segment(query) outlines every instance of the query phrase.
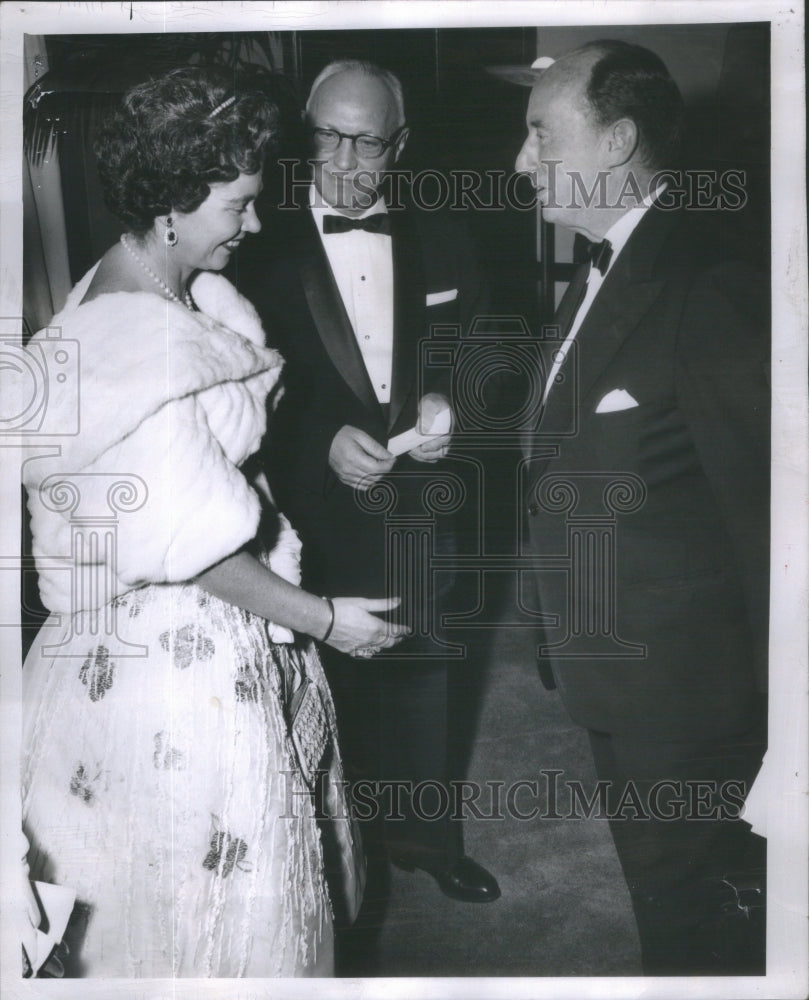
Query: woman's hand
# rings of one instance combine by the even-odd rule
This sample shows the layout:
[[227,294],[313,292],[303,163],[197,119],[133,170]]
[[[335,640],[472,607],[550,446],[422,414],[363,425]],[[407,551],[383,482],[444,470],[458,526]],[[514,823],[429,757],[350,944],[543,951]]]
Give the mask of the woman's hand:
[[406,626],[392,624],[372,613],[392,610],[399,605],[400,599],[337,598],[333,600],[334,620],[330,625],[331,612],[324,600],[299,588],[265,567],[253,556],[242,550],[210,568],[196,578],[196,583],[208,592],[222,600],[261,616],[274,624],[311,637],[352,655],[369,656],[383,648],[389,648],[409,632]]
[[342,652],[362,657],[369,657],[384,648],[389,648],[410,632],[406,626],[391,623],[370,613],[392,610],[400,604],[400,599],[335,598],[333,602],[334,608],[334,623],[326,644]]

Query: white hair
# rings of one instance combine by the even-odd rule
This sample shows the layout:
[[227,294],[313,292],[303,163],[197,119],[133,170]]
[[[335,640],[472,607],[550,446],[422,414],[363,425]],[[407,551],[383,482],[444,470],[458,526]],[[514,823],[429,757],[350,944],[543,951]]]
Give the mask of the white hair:
[[405,114],[403,90],[401,82],[395,74],[370,62],[358,60],[339,60],[328,64],[315,79],[311,87],[306,104],[306,112],[309,112],[317,91],[322,84],[331,77],[343,72],[354,72],[363,74],[380,80],[388,87],[392,95],[397,116],[397,125],[401,128],[405,123]]

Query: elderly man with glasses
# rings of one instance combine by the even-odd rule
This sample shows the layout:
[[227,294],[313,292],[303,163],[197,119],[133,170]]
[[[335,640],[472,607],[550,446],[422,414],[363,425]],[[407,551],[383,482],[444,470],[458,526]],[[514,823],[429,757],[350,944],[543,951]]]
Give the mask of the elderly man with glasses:
[[[453,818],[452,790],[462,776],[451,731],[455,717],[449,672],[435,633],[451,582],[445,573],[435,583],[403,573],[395,552],[397,525],[433,517],[433,551],[448,557],[456,550],[451,516],[424,510],[425,489],[441,480],[452,436],[448,369],[430,371],[420,365],[420,346],[430,335],[431,324],[459,324],[464,331],[485,308],[487,294],[466,228],[456,215],[385,202],[385,177],[401,155],[408,138],[401,84],[392,73],[365,62],[330,63],[314,81],[305,111],[312,147],[312,179],[303,206],[279,212],[239,267],[239,285],[257,307],[270,339],[286,358],[285,392],[274,418],[274,435],[265,452],[271,487],[302,538],[305,585],[325,595],[391,596],[403,599],[396,614],[414,630],[392,657],[362,648],[351,657],[323,648],[322,655],[335,694],[341,743],[354,778],[365,778],[364,803],[372,789],[383,820],[385,854],[403,870],[422,869],[434,877],[443,893],[462,901],[487,903],[501,894],[494,877],[463,854],[461,824]],[[418,425],[435,433],[404,446],[403,455],[390,441]],[[366,805],[360,811],[367,817],[377,808]]]

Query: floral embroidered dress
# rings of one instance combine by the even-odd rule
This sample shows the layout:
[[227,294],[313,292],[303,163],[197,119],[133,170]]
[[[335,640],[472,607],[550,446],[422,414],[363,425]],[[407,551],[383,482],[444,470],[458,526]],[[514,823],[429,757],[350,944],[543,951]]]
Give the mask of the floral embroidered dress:
[[[355,902],[360,888],[357,847],[343,802],[332,705],[314,648],[286,630],[211,596],[188,580],[261,534],[275,543],[258,557],[291,582],[299,583],[297,537],[240,469],[264,433],[266,397],[277,388],[282,359],[267,347],[254,309],[219,275],[200,273],[192,288],[199,313],[147,293],[114,293],[79,305],[95,269],[78,284],[51,326],[78,344],[79,392],[54,378],[47,404],[71,426],[78,395],[79,433],[59,439],[59,448],[32,448],[24,469],[43,601],[51,612],[24,665],[23,814],[32,878],[70,886],[78,893],[72,924],[74,975],[136,977],[329,975],[333,970],[332,909],[324,871],[324,849],[347,899]],[[324,797],[331,822],[316,815],[307,772],[322,767],[331,778]],[[311,686],[317,696],[292,727],[290,703]]]

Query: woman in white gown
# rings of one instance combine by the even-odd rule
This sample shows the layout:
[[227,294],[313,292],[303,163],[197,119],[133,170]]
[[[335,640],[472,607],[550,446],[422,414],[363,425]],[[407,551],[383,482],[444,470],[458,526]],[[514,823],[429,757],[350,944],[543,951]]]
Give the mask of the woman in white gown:
[[[33,450],[24,470],[43,601],[52,614],[27,657],[24,674],[23,816],[31,878],[71,886],[78,895],[69,931],[72,975],[141,977],[329,975],[332,971],[332,906],[355,909],[361,883],[359,851],[342,797],[332,704],[310,636],[359,655],[396,642],[397,632],[374,614],[389,604],[359,599],[324,600],[299,590],[297,537],[243,464],[260,445],[268,395],[277,391],[283,360],[268,348],[255,311],[218,272],[244,236],[261,228],[255,212],[265,150],[275,131],[274,108],[266,98],[198,69],[181,69],[131,91],[96,143],[107,202],[128,230],[78,284],[51,325],[79,346],[79,433],[61,439],[59,453]],[[49,415],[75,419],[76,389],[55,378],[49,388]],[[312,790],[318,781],[323,795],[319,815]],[[335,873],[327,890],[324,853]]]

